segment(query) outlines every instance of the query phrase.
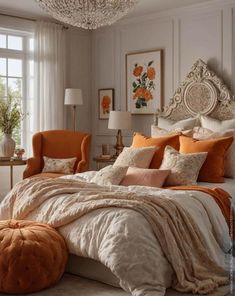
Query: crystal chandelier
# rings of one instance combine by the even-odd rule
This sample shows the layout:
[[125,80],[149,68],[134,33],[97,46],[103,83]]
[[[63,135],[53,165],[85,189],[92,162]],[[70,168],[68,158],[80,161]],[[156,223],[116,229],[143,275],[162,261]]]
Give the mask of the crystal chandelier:
[[81,27],[85,29],[96,29],[99,27],[113,24],[115,22],[128,13],[134,6],[139,0],[36,0],[42,8],[48,12],[52,17],[62,22],[69,24],[73,26]]

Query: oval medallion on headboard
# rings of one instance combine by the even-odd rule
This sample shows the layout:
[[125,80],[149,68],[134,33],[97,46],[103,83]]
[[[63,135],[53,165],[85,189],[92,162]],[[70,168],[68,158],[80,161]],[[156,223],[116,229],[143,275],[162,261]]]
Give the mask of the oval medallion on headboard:
[[215,108],[217,104],[218,99],[217,98],[217,93],[215,87],[208,81],[204,81],[200,82],[192,82],[186,86],[183,98],[184,99],[184,103],[189,113],[196,117],[197,114],[201,114],[206,115],[211,113]]

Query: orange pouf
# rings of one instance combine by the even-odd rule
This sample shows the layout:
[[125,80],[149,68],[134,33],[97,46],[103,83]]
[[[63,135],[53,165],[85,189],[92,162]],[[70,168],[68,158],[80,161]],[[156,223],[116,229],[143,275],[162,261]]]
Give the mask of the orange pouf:
[[64,271],[68,256],[67,248],[64,240],[58,232],[50,226],[30,221],[24,221],[9,220],[5,221],[0,221],[0,292],[19,294],[26,293],[30,293],[38,291],[48,287],[56,283],[61,277]]

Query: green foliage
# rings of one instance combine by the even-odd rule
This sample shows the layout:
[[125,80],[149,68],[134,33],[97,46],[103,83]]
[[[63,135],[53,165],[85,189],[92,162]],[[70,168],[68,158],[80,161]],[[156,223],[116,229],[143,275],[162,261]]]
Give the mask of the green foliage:
[[21,120],[24,118],[24,114],[21,112],[21,108],[19,99],[13,98],[10,94],[7,99],[1,98],[0,99],[0,131],[6,134],[12,134],[14,130],[19,128]]

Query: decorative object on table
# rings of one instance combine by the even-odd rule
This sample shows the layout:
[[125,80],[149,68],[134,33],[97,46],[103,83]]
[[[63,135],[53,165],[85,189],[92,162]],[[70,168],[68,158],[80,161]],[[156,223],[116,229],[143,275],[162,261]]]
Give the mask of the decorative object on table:
[[[68,257],[68,251],[63,237],[53,228],[48,225],[30,221],[14,220],[7,220],[3,221],[0,221],[0,240],[5,242],[0,244],[0,252],[1,256],[0,265],[0,292],[12,294],[23,294],[36,292],[49,287],[57,283],[60,279],[64,272]],[[14,260],[9,260],[9,258],[14,258]]]
[[76,130],[76,106],[78,105],[82,105],[83,103],[83,98],[81,89],[75,89],[69,88],[65,90],[65,100],[64,104],[67,105],[71,105],[73,108],[73,128],[75,132]]
[[117,139],[116,144],[114,147],[116,150],[116,156],[118,156],[122,151],[124,147],[122,139],[122,131],[120,130],[126,129],[130,129],[131,127],[131,114],[130,112],[116,111],[112,111],[111,110],[108,124],[108,128],[118,130],[116,138]]
[[125,15],[137,4],[138,0],[95,0],[97,1],[89,0],[69,0],[65,1],[57,0],[34,0],[50,15],[54,18],[64,23],[70,24],[70,25],[87,29],[96,29],[103,26],[110,25],[114,23]]
[[163,80],[162,57],[162,50],[157,50],[153,51],[149,51],[136,53],[131,53],[126,55],[126,86],[127,106],[127,110],[131,112],[131,114],[153,114],[157,109],[161,109],[162,105],[162,90]]
[[14,153],[16,144],[15,142],[12,138],[12,134],[14,130],[18,127],[19,127],[21,120],[23,120],[26,115],[20,111],[21,106],[19,100],[9,95],[8,98],[0,98],[0,130],[3,134],[2,140],[0,142],[0,155],[4,157],[10,157],[14,156]]
[[15,148],[16,159],[17,159],[21,160],[23,156],[23,155],[25,152],[26,151],[22,148],[17,148],[16,150]]
[[108,144],[102,144],[102,153],[101,157],[104,158],[111,158],[110,149],[110,145]]
[[114,109],[114,89],[110,88],[111,89],[99,89],[99,119],[108,119],[109,117],[110,111]]

